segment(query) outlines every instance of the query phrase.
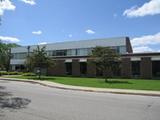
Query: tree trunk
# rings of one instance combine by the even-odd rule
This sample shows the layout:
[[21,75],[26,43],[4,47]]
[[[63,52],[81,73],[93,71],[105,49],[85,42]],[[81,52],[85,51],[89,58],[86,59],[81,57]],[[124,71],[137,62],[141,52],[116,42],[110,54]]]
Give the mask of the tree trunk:
[[41,67],[39,67],[38,74],[38,79],[41,80]]
[[108,78],[106,76],[105,78],[105,82],[107,83],[108,82]]
[[107,70],[106,68],[103,72],[103,75],[105,79],[105,82],[108,82],[108,75]]

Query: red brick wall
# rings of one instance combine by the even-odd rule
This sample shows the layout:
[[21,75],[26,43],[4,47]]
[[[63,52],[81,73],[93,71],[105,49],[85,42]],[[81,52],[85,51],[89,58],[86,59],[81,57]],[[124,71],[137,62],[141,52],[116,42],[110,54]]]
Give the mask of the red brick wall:
[[130,58],[122,58],[121,71],[121,76],[127,78],[131,78],[132,76],[131,62]]
[[72,75],[75,76],[80,76],[80,64],[78,59],[74,59],[76,60],[72,60]]
[[141,63],[140,68],[141,74],[141,78],[148,79],[152,78],[152,62],[150,57],[145,57],[141,58]]
[[65,60],[58,60],[54,62],[56,63],[54,67],[50,67],[48,70],[48,74],[51,75],[65,75]]
[[87,62],[87,76],[90,77],[96,77],[96,65],[92,63],[92,60],[88,59]]

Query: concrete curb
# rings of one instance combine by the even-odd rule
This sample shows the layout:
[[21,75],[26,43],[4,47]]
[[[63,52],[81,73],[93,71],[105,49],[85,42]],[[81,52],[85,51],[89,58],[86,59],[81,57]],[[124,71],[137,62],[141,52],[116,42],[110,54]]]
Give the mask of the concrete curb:
[[160,91],[152,91],[140,90],[136,90],[120,89],[114,89],[100,88],[84,87],[77,86],[65,85],[57,83],[46,81],[35,80],[25,79],[9,78],[0,77],[0,80],[12,81],[25,82],[31,83],[34,84],[39,84],[43,86],[54,88],[68,90],[81,91],[90,92],[105,93],[121,94],[135,95],[150,96],[155,96],[160,97]]

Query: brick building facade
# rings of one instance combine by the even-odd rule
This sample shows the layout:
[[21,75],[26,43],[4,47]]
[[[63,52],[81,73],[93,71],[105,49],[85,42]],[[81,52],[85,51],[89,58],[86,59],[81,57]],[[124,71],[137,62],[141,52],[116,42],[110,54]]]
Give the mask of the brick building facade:
[[[55,75],[60,76],[65,75],[80,76],[95,77],[101,75],[103,75],[96,69],[96,65],[92,64],[92,59],[90,59],[89,55],[94,47],[98,46],[109,47],[116,50],[121,56],[121,68],[118,75],[126,78],[130,78],[134,77],[139,78],[145,78],[160,77],[160,53],[133,53],[131,44],[129,38],[130,37],[121,37],[119,38],[95,39],[96,40],[87,40],[68,42],[56,43],[50,44],[46,44],[46,49],[48,56],[49,56],[55,60],[56,64],[57,65],[52,68],[48,68],[48,75]],[[15,48],[11,49],[12,58],[10,62],[11,62],[11,67],[13,71],[20,71],[24,69],[25,69],[25,62],[28,52],[32,52],[38,46],[34,45],[29,47],[27,46]],[[27,49],[30,48],[29,50]]]

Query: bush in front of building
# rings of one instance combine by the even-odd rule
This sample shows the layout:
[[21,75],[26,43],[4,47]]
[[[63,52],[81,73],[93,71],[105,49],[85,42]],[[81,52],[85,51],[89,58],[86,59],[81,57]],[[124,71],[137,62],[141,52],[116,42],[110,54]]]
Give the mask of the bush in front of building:
[[21,75],[26,76],[36,76],[36,74],[35,73],[27,72],[29,73],[24,73]]
[[5,75],[17,75],[30,76],[36,76],[36,74],[34,73],[29,72],[25,73],[21,72],[15,72],[17,71],[13,72],[1,71],[0,72],[0,76]]
[[19,72],[10,72],[4,71],[0,71],[0,75],[21,75],[23,73]]
[[6,71],[0,71],[0,75],[8,75]]

